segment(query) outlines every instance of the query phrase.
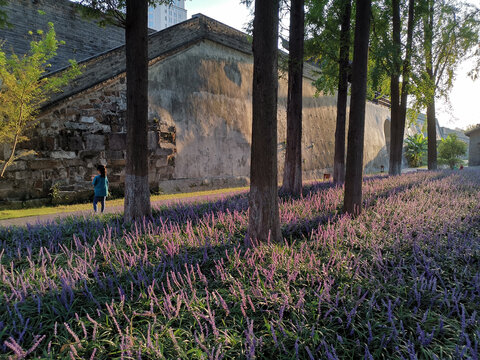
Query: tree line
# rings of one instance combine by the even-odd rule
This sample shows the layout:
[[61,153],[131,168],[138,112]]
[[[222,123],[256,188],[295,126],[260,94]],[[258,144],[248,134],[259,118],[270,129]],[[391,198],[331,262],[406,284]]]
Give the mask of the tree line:
[[[344,184],[344,212],[354,215],[360,213],[362,204],[363,156],[366,100],[387,95],[391,104],[391,141],[389,159],[389,175],[401,174],[403,144],[408,104],[414,112],[427,108],[428,170],[437,169],[437,156],[435,102],[440,97],[447,99],[454,80],[459,63],[469,57],[479,56],[479,36],[480,24],[479,9],[464,1],[448,0],[389,0],[385,1],[355,0],[290,0],[289,70],[287,114],[287,142],[282,189],[296,196],[301,195],[301,140],[302,118],[301,102],[302,64],[304,59],[313,59],[320,68],[316,85],[320,93],[337,93],[337,113],[335,137],[334,183]],[[278,78],[266,77],[265,73],[276,72],[279,0],[268,2],[256,0],[253,33],[254,72],[253,89],[253,126],[251,164],[252,169],[248,236],[252,238],[280,240],[278,212],[276,148],[270,139],[276,138],[276,96]],[[347,134],[347,99],[350,90],[350,108]],[[259,134],[268,136],[268,144],[257,145],[263,140]],[[477,69],[473,69],[472,74],[476,75]]]
[[[386,95],[391,101],[391,142],[389,158],[389,175],[399,175],[401,171],[403,142],[408,113],[427,109],[428,168],[433,170],[437,168],[435,102],[439,97],[448,98],[459,63],[469,57],[480,55],[479,42],[480,16],[479,9],[464,1],[456,0],[354,0],[268,0],[254,0],[253,47],[254,60],[252,108],[253,112],[249,212],[248,242],[259,240],[279,241],[281,237],[278,203],[277,141],[278,39],[281,7],[286,7],[290,14],[289,39],[287,122],[287,132],[283,190],[295,196],[300,196],[302,189],[302,89],[304,60],[314,61],[320,69],[315,84],[320,93],[337,95],[337,111],[333,181],[345,185],[344,212],[354,215],[361,211],[362,199],[363,157],[366,100]],[[147,128],[148,120],[148,43],[147,22],[148,6],[172,2],[159,0],[81,0],[83,15],[125,28],[126,51],[127,105],[127,138],[125,194],[125,219],[131,221],[151,214],[148,174]],[[8,23],[5,14],[0,11],[0,26]],[[350,106],[347,124],[347,100],[350,93]],[[476,77],[478,69],[473,69],[471,75]]]

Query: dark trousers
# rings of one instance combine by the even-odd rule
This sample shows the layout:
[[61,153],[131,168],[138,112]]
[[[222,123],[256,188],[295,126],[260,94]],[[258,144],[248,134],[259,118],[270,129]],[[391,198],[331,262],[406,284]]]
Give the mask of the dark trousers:
[[105,205],[105,198],[107,197],[101,196],[94,196],[93,202],[93,206],[94,212],[97,212],[97,203],[100,202],[101,204],[101,213],[105,212],[104,211]]

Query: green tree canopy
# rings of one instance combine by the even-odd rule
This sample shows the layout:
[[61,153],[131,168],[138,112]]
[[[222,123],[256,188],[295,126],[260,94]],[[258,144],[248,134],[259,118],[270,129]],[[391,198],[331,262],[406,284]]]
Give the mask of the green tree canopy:
[[[412,70],[413,82],[412,92],[415,100],[415,108],[419,110],[424,109],[435,98],[442,98],[448,101],[450,92],[456,78],[458,66],[464,61],[472,57],[479,59],[480,53],[480,9],[464,1],[454,0],[434,1],[431,0],[420,2],[418,8],[422,23],[432,23],[417,32],[416,48]],[[426,61],[431,61],[432,71],[432,77],[427,72]],[[425,55],[425,50],[430,50],[432,55],[431,60]],[[430,39],[427,43],[424,39]],[[477,67],[473,72],[478,71]]]
[[[305,18],[307,39],[305,42],[305,56],[309,58],[319,66],[320,71],[316,74],[317,78],[314,83],[318,91],[327,94],[333,94],[337,91],[338,81],[338,65],[339,61],[341,0],[306,0],[307,10]],[[351,40],[353,44],[353,37]]]
[[21,56],[14,53],[8,56],[0,46],[0,142],[9,146],[11,154],[7,160],[3,162],[0,176],[3,176],[6,169],[14,160],[23,154],[16,154],[16,148],[19,143],[28,139],[27,131],[36,125],[36,116],[41,106],[51,94],[58,92],[72,79],[80,74],[80,70],[75,61],[70,60],[71,67],[58,75],[46,76],[49,66],[49,60],[56,55],[57,47],[64,43],[57,40],[53,24],[48,22],[48,30],[45,34],[42,30],[36,31],[41,40],[32,41],[29,53]]
[[460,158],[466,154],[467,148],[467,144],[463,141],[459,139],[456,134],[450,134],[445,138],[441,140],[438,146],[438,151],[439,159],[440,163],[447,164],[452,169],[457,165],[462,162]]
[[[339,56],[342,10],[345,4],[345,0],[306,0],[307,11],[305,19],[306,27],[305,56],[316,63],[320,70],[316,73],[317,78],[314,83],[318,91],[331,96],[337,91],[339,74],[338,70]],[[373,2],[372,3],[372,28],[369,52],[368,66],[367,99],[373,100],[379,96],[389,93],[389,77],[385,67],[389,62],[391,46],[384,48],[379,39],[388,42],[388,27],[391,22],[388,12],[389,7],[381,2]],[[353,58],[353,42],[354,32],[350,31],[350,64]],[[354,1],[352,7],[351,29],[355,27],[355,15],[356,7]]]

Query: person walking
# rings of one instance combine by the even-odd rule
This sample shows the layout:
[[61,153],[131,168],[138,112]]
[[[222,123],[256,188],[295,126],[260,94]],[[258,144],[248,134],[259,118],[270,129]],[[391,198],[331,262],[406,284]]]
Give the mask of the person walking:
[[106,175],[107,171],[106,167],[103,165],[98,165],[97,168],[99,175],[94,177],[92,183],[94,187],[94,191],[93,208],[95,213],[97,213],[97,203],[100,202],[101,204],[101,213],[104,213],[105,203],[106,198],[108,195],[108,179]]

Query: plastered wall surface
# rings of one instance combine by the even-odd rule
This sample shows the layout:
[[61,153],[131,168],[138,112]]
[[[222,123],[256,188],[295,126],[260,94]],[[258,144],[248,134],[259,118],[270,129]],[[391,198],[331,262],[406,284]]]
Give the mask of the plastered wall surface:
[[[151,111],[157,112],[153,115],[167,122],[172,121],[176,127],[176,145],[175,168],[173,178],[160,182],[159,186],[166,191],[185,190],[189,188],[215,183],[228,185],[247,184],[249,175],[252,114],[251,96],[252,92],[253,60],[251,56],[206,40],[196,44],[184,52],[153,65],[150,71],[150,89]],[[336,97],[315,96],[315,88],[311,85],[312,79],[305,77],[303,88],[303,125],[302,156],[305,179],[322,178],[324,173],[331,173],[333,169],[334,139],[336,116]],[[389,109],[379,105],[367,103],[364,165],[367,172],[379,171],[381,166],[389,167],[384,124],[389,115]],[[281,76],[279,83],[278,106],[278,144],[279,180],[282,174],[285,153],[287,86],[286,76]]]

